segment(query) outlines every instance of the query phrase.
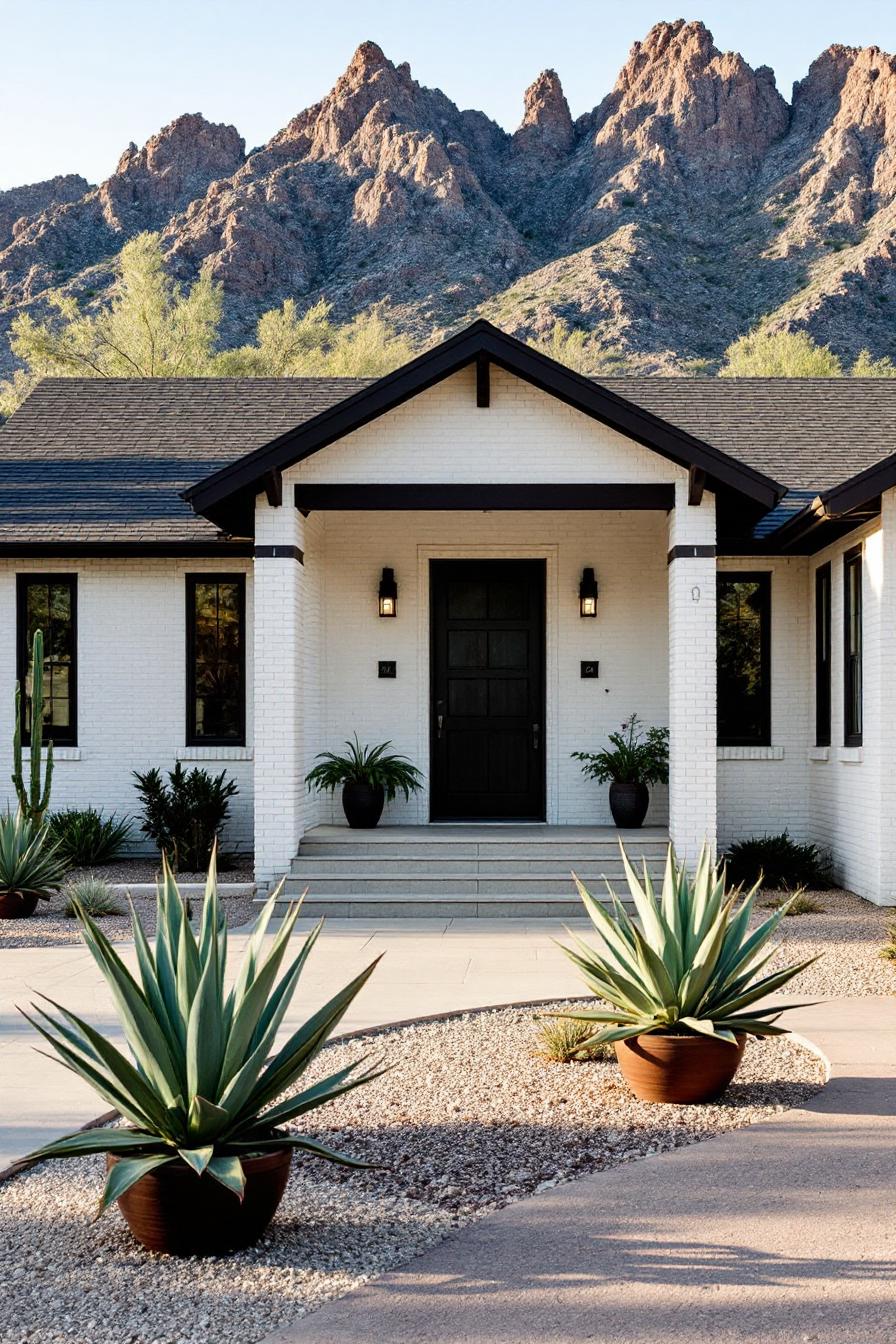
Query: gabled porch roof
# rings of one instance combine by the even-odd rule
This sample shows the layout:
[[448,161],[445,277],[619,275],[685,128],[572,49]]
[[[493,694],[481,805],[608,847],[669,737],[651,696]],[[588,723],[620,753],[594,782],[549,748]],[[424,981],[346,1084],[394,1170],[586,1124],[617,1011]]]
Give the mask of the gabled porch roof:
[[249,529],[255,494],[265,490],[273,503],[282,500],[281,472],[472,364],[477,368],[477,405],[488,406],[489,368],[492,363],[693,473],[711,489],[731,491],[754,509],[771,510],[786,491],[778,482],[601,385],[577,373],[510,336],[481,319],[444,342],[256,450],[214,472],[181,494],[194,510],[227,531],[244,535]]

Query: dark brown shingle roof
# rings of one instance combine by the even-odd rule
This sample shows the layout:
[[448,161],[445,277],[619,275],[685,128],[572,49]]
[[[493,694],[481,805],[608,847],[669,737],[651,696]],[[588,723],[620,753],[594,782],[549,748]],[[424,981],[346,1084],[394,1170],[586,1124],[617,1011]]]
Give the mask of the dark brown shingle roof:
[[[42,383],[0,432],[0,542],[204,542],[215,537],[213,525],[194,516],[178,492],[307,420],[373,381],[362,379],[203,379],[117,380],[49,379]],[[788,487],[792,503],[838,484],[896,451],[896,380],[601,378],[606,387]]]

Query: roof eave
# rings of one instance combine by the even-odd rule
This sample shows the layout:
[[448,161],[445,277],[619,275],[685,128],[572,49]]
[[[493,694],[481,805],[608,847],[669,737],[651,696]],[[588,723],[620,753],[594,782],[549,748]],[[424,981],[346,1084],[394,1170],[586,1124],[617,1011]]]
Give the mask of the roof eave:
[[786,493],[780,483],[690,435],[590,379],[567,368],[482,320],[302,424],[196,483],[181,494],[197,513],[205,514],[236,493],[261,490],[265,474],[292,465],[382,415],[474,362],[479,355],[553,396],[684,467],[698,467],[706,472],[710,488],[728,487],[770,510]]

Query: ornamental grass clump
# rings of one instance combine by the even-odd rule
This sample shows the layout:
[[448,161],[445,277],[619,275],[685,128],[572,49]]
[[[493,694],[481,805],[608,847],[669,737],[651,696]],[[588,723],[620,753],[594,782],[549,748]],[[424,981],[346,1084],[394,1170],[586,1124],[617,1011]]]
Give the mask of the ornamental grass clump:
[[132,906],[132,923],[138,972],[133,976],[91,916],[80,910],[84,939],[112,993],[131,1058],[82,1019],[48,998],[49,1011],[34,1004],[35,1017],[24,1014],[67,1067],[86,1080],[125,1119],[124,1128],[90,1128],[53,1142],[31,1155],[33,1159],[66,1158],[101,1152],[115,1156],[100,1203],[100,1213],[144,1177],[174,1164],[210,1178],[242,1200],[245,1186],[244,1160],[293,1148],[348,1166],[367,1165],[283,1126],[377,1076],[381,1070],[356,1061],[298,1091],[294,1089],[377,964],[369,965],[276,1048],[275,1039],[321,929],[319,922],[280,976],[301,905],[295,904],[266,948],[265,937],[279,897],[275,890],[260,914],[232,989],[226,990],[227,928],[218,897],[213,853],[198,934],[191,928],[174,877],[165,861],[157,902],[157,931],[152,945]]
[[708,849],[704,847],[693,879],[669,847],[661,893],[656,893],[645,864],[641,881],[620,846],[635,918],[631,917],[611,889],[612,913],[592,897],[576,877],[576,885],[599,938],[597,948],[571,933],[575,946],[562,949],[579,969],[589,989],[607,1005],[596,1009],[571,1010],[559,1015],[594,1025],[593,1034],[583,1045],[622,1041],[649,1034],[709,1037],[735,1046],[742,1034],[761,1037],[785,1034],[786,1028],[776,1025],[781,1009],[757,1006],[811,964],[815,957],[767,974],[762,973],[779,948],[770,942],[789,909],[787,901],[754,929],[749,928],[758,885],[744,895],[727,889],[724,865],[713,866]]

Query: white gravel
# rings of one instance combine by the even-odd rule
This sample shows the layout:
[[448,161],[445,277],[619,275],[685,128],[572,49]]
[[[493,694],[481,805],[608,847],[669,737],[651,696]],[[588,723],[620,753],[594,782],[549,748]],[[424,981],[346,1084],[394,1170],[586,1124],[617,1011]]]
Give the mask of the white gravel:
[[[832,997],[896,994],[896,963],[882,958],[881,950],[888,940],[888,931],[896,922],[896,908],[876,906],[851,892],[835,891],[806,892],[823,907],[823,913],[787,917],[780,923],[782,945],[768,971],[821,954],[818,961],[784,987],[782,993]],[[767,892],[759,899],[757,917],[767,917],[770,912],[766,907],[788,893]]]
[[[68,896],[64,888],[47,902],[40,901],[33,915],[23,919],[0,921],[0,951],[9,948],[52,947],[82,944],[78,920],[64,915],[63,910]],[[259,911],[251,895],[229,897],[222,894],[221,902],[229,927],[234,930],[253,920]],[[96,922],[112,942],[132,940],[130,913],[120,916],[103,916]],[[155,934],[156,896],[132,896],[134,905],[148,933]],[[115,896],[116,903],[125,911],[129,911],[127,896]],[[202,901],[193,899],[194,916],[199,910]]]
[[0,1191],[0,1340],[6,1344],[223,1344],[250,1344],[390,1267],[404,1263],[456,1227],[513,1200],[598,1170],[701,1140],[803,1103],[824,1084],[824,1066],[813,1053],[789,1038],[748,1045],[741,1071],[721,1101],[704,1107],[651,1106],[632,1099],[614,1063],[549,1064],[534,1053],[533,1012],[511,1009],[468,1014],[448,1022],[422,1023],[335,1044],[316,1062],[321,1073],[366,1053],[381,1054],[393,1068],[385,1076],[332,1104],[309,1133],[388,1168],[357,1174],[312,1159],[299,1160],[268,1238],[252,1251],[212,1260],[180,1260],[146,1254],[132,1241],[117,1210],[90,1222],[102,1180],[102,1159],[46,1164],[7,1182]]

